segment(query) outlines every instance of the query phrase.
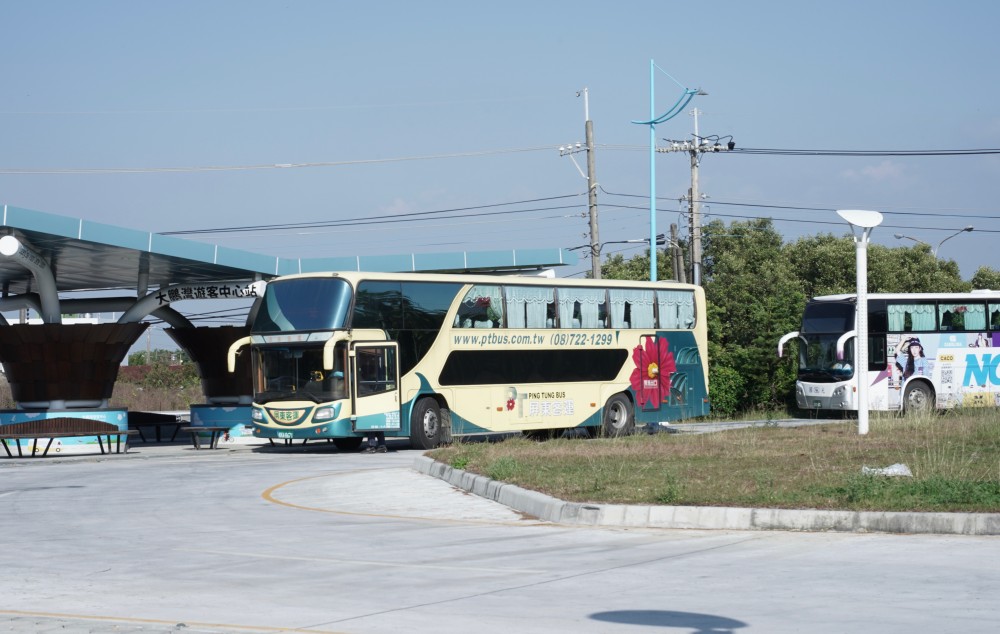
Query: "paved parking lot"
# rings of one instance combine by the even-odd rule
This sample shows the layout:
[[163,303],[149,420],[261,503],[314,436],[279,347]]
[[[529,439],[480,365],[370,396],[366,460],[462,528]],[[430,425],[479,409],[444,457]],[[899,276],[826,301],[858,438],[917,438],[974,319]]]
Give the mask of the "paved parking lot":
[[969,632],[992,628],[998,619],[1000,537],[588,528],[543,523],[413,471],[416,452],[401,446],[384,455],[340,454],[328,446],[284,448],[250,447],[198,452],[183,444],[139,445],[125,456],[0,461],[0,632],[511,632],[789,632]]

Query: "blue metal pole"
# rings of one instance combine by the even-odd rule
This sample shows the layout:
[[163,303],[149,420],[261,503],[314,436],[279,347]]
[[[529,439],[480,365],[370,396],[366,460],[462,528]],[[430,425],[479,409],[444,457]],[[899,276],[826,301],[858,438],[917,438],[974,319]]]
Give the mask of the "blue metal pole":
[[655,122],[656,117],[654,93],[654,60],[651,59],[650,64],[650,244],[650,281],[657,281],[656,225],[656,194],[655,171]]

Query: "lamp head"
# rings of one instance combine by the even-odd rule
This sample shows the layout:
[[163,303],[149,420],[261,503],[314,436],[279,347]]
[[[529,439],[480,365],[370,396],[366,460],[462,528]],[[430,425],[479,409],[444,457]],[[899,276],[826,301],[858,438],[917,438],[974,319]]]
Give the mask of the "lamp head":
[[837,214],[852,225],[863,228],[872,228],[881,224],[883,220],[883,216],[880,212],[865,210],[837,210]]

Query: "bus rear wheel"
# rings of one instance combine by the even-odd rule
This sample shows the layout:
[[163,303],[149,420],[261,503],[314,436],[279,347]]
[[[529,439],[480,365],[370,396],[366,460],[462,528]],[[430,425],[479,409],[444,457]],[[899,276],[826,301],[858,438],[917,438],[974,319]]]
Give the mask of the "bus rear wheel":
[[630,400],[624,394],[616,394],[609,399],[605,406],[601,431],[604,437],[618,437],[631,434],[634,430],[635,423],[633,406]]
[[909,383],[905,389],[904,398],[904,411],[909,414],[914,414],[927,412],[933,409],[935,405],[933,392],[929,386],[922,382]]
[[441,412],[438,404],[433,398],[421,398],[415,405],[412,411],[410,440],[413,447],[421,449],[431,449],[439,445],[441,432]]

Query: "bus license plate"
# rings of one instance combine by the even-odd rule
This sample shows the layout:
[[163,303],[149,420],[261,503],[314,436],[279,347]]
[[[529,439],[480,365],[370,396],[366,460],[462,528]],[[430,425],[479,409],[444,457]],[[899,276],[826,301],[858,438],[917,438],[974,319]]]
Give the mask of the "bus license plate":
[[294,437],[293,436],[292,432],[288,431],[280,431],[276,433],[278,438],[288,439],[292,439]]

